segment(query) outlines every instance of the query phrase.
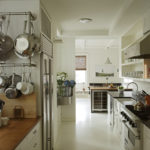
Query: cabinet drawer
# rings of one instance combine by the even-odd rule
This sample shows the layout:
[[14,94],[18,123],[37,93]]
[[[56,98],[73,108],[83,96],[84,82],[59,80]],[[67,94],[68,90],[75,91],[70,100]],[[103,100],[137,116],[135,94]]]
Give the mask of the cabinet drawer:
[[[38,122],[35,126],[31,131],[23,140],[17,147],[15,150],[41,150],[41,146],[40,147],[41,143],[41,139],[42,141],[41,136],[41,122]],[[39,146],[40,148],[38,148]]]

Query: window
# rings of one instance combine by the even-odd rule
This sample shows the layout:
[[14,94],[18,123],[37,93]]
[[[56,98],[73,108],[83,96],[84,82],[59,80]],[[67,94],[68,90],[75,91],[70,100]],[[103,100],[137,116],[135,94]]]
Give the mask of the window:
[[85,83],[86,81],[86,56],[76,56],[76,83]]
[[86,81],[86,71],[84,70],[76,70],[75,73],[76,80],[75,78],[76,82],[77,83],[85,83]]

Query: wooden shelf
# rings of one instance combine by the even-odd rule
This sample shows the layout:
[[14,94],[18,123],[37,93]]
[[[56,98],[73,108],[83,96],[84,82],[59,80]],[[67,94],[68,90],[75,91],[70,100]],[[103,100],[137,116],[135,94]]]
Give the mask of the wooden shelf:
[[126,77],[121,77],[124,79],[129,79],[139,81],[146,82],[150,82],[150,79],[138,78]]

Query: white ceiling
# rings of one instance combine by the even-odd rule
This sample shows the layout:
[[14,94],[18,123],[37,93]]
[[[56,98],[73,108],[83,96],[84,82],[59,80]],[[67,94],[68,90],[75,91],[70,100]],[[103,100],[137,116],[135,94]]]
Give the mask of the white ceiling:
[[[150,8],[150,0],[44,0],[42,1],[46,4],[45,6],[50,14],[57,22],[61,27],[63,33],[71,34],[86,35],[86,33],[90,35],[90,34],[97,35],[106,35],[111,33],[113,35],[117,35],[122,33],[125,28],[128,28],[132,24],[140,17],[144,14],[144,12]],[[93,18],[93,22],[87,24],[83,24],[79,22],[79,19],[84,17]]]

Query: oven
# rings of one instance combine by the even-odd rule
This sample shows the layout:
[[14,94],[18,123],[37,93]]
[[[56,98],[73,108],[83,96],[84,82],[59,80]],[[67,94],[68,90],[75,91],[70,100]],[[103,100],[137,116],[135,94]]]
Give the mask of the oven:
[[130,127],[126,124],[126,121],[123,121],[123,132],[124,130],[123,144],[124,150],[141,150],[141,139],[139,135],[139,134],[134,133]]
[[125,109],[124,108],[121,112],[122,120],[122,133],[123,131],[122,138],[122,146],[124,150],[142,150],[142,138],[140,130],[141,132],[141,123],[140,119],[130,112]]

